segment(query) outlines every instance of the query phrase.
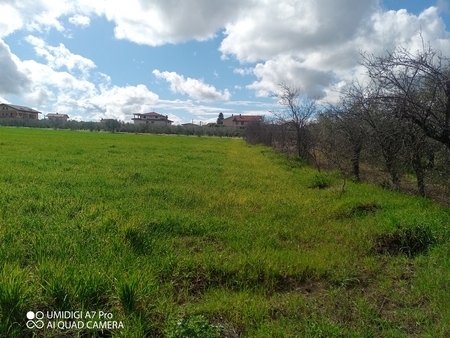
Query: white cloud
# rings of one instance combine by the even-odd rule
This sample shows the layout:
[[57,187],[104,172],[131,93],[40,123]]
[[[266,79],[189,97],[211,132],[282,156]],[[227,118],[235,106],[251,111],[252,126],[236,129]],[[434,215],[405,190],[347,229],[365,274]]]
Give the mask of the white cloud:
[[[313,1],[293,2],[300,14],[298,24],[295,17],[291,17],[291,10],[282,5],[262,7],[253,15],[227,26],[220,50],[227,55],[232,55],[242,62],[262,61],[254,66],[252,72],[258,79],[246,87],[255,91],[256,96],[266,96],[278,89],[281,82],[299,87],[307,94],[314,97],[335,96],[332,88],[342,81],[350,81],[354,75],[360,76],[361,68],[358,63],[360,59],[360,52],[364,51],[378,55],[402,46],[413,51],[420,50],[423,43],[429,43],[445,55],[450,54],[450,37],[437,7],[430,7],[418,15],[413,15],[405,10],[393,11],[384,11],[378,7],[374,7],[374,2],[358,3],[349,0],[338,4],[343,7],[338,9],[334,3],[328,6],[322,1]],[[248,68],[238,68],[233,71],[242,75],[249,72]],[[355,11],[350,10],[353,5],[357,6]],[[317,9],[323,9],[318,17]],[[274,17],[279,24],[274,26]]]
[[25,94],[24,97],[26,100],[27,101],[35,105],[41,106],[48,98],[49,100],[49,94],[46,90],[42,88],[39,88],[33,92]]
[[6,3],[0,3],[0,12],[2,15],[0,22],[0,38],[4,37],[21,28],[23,23],[21,16],[19,11]]
[[84,27],[88,27],[90,24],[90,18],[86,16],[77,14],[69,18],[69,22],[74,25]]
[[30,86],[30,81],[26,73],[17,66],[17,58],[12,54],[8,46],[0,39],[0,94],[11,94],[20,95],[22,91],[26,90]]
[[30,35],[26,37],[26,41],[32,45],[36,51],[37,55],[41,56],[45,58],[49,66],[54,69],[58,69],[66,67],[70,73],[75,70],[81,71],[83,75],[87,75],[90,69],[95,68],[95,64],[92,60],[88,59],[76,54],[71,53],[61,42],[59,46],[55,47],[47,45],[45,41],[36,37]]
[[281,53],[285,54],[296,53],[308,53],[322,46],[336,46],[356,35],[360,26],[369,15],[377,1],[373,0],[364,1],[352,0],[331,1],[325,0],[310,0],[284,1],[267,0],[258,2],[252,10],[247,12],[238,19],[226,25],[225,38],[221,44],[220,49],[224,54],[236,56],[239,61],[253,62],[261,60],[267,60],[277,56]]
[[301,89],[303,93],[316,98],[322,98],[325,94],[323,89],[333,83],[333,75],[331,72],[315,70],[304,65],[304,62],[297,60],[290,56],[281,56],[273,60],[268,61],[263,64],[261,62],[254,67],[254,74],[259,79],[246,87],[247,88],[255,91],[257,96],[263,97],[279,91],[279,85],[283,83],[288,85],[297,87]]
[[142,85],[121,87],[115,86],[102,88],[98,94],[80,101],[80,104],[86,107],[86,109],[92,111],[94,118],[98,119],[104,117],[116,118],[128,122],[134,113],[143,113],[147,112],[157,103],[159,99],[158,95],[150,91],[146,86],[141,84]]
[[134,42],[154,46],[170,43],[176,43],[194,39],[202,41],[214,37],[217,31],[224,27],[226,23],[235,18],[238,12],[253,2],[249,0],[225,0],[221,1],[199,0],[186,1],[172,0],[163,0],[149,1],[142,0],[138,1],[120,1],[108,2],[108,7],[104,8],[107,19],[116,23],[115,36],[120,39],[127,39]]
[[194,99],[199,100],[207,101],[226,100],[230,99],[231,95],[227,89],[222,92],[218,91],[214,86],[204,83],[202,79],[201,80],[189,78],[185,79],[184,76],[180,75],[175,72],[166,72],[168,71],[161,72],[156,69],[152,73],[158,78],[163,79],[169,83],[171,88],[172,92],[176,93],[185,94]]
[[[159,97],[144,85],[128,86],[122,87],[111,85],[109,76],[99,73],[91,74],[93,69],[92,64],[84,59],[75,58],[78,62],[71,62],[74,55],[65,48],[56,47],[56,50],[46,45],[38,47],[49,53],[43,53],[49,62],[45,64],[39,63],[33,60],[26,60],[22,61],[13,55],[9,58],[9,62],[13,62],[16,70],[13,75],[17,79],[23,78],[27,87],[18,83],[6,92],[13,93],[23,97],[26,101],[40,106],[42,111],[56,111],[68,113],[72,117],[73,113],[78,116],[83,115],[85,120],[98,120],[103,117],[115,118],[129,122],[133,113],[142,113],[158,102]],[[79,69],[89,73],[86,77],[60,70],[63,64],[69,69]],[[56,51],[64,51],[57,57],[53,58],[53,54],[58,54]],[[38,45],[41,41],[28,38]],[[68,57],[69,62],[63,63],[64,57]],[[97,82],[91,82],[88,78],[95,78]],[[0,44],[0,55],[2,55],[2,44]],[[8,65],[8,69],[13,69],[12,65]],[[0,93],[2,83],[0,75]],[[0,56],[0,73],[2,68]]]
[[249,67],[245,68],[235,68],[233,69],[233,73],[238,74],[244,76],[244,75],[248,75],[253,74],[253,68]]
[[[254,76],[254,81],[246,86],[258,96],[265,96],[278,89],[279,83],[288,83],[302,88],[304,93],[317,97],[332,97],[333,89],[362,71],[358,64],[360,50],[379,55],[400,45],[414,51],[421,48],[423,42],[429,43],[445,55],[450,55],[450,37],[440,12],[447,9],[443,0],[438,1],[439,7],[430,7],[418,15],[413,15],[405,10],[387,11],[380,6],[381,0],[342,0],[338,1],[320,0],[225,0],[221,1],[201,0],[184,1],[176,0],[129,0],[125,1],[77,0],[70,1],[38,0],[0,0],[0,39],[22,28],[34,33],[26,39],[45,60],[46,65],[30,60],[21,61],[9,51],[9,47],[0,40],[0,94],[16,94],[32,102],[58,106],[82,110],[91,114],[104,114],[119,118],[127,116],[140,105],[171,108],[202,114],[213,112],[217,108],[188,101],[162,101],[144,85],[118,87],[111,84],[107,77],[95,72],[96,66],[92,60],[70,52],[65,45],[50,46],[36,34],[53,29],[64,32],[65,17],[71,24],[86,27],[95,16],[103,16],[115,25],[115,37],[136,43],[157,46],[169,43],[174,44],[194,39],[202,41],[214,37],[221,39],[220,49],[224,61],[234,58],[243,64],[252,63],[233,70],[234,74]],[[168,82],[173,92],[187,95],[194,100],[211,101],[230,100],[232,94],[226,89],[222,91],[200,79],[187,78],[174,72],[153,71],[155,76]]]

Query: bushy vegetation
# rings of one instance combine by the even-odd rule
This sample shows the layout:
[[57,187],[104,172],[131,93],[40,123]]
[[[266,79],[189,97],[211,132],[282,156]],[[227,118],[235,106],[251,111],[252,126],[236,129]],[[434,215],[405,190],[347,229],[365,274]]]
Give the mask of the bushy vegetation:
[[[248,145],[241,139],[76,132],[61,130],[2,127],[0,146],[2,165],[0,178],[0,337],[11,337],[176,337],[181,336],[216,337],[400,337],[417,336],[444,337],[450,335],[450,295],[447,287],[450,276],[450,211],[421,197],[407,196],[371,185],[348,181],[342,194],[342,177],[337,174],[317,175],[317,170],[273,153],[270,148]],[[26,327],[27,311],[58,311],[107,311],[124,326],[119,329],[39,329]],[[398,239],[403,243],[399,252],[394,254],[387,250]],[[310,189],[311,183],[325,181],[327,189]]]

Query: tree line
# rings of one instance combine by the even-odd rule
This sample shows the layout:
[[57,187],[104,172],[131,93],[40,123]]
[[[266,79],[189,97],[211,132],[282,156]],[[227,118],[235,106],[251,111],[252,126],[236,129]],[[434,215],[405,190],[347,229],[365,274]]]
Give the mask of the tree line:
[[362,167],[370,168],[369,173],[383,172],[386,178],[381,181],[383,185],[395,190],[399,190],[403,181],[415,182],[418,194],[425,196],[432,187],[450,189],[450,59],[435,49],[425,46],[415,53],[401,47],[382,55],[361,54],[362,58],[361,65],[365,67],[366,75],[364,82],[355,80],[340,91],[340,101],[336,104],[319,107],[316,100],[302,96],[300,89],[284,84],[280,85],[280,92],[273,94],[277,99],[282,109],[272,112],[272,118],[260,123],[255,123],[248,127],[245,136],[248,143],[260,143],[274,147],[287,154],[298,156],[314,165],[320,170],[324,168],[335,168],[358,181],[362,179]]
[[47,128],[73,130],[82,130],[94,132],[107,131],[105,132],[136,133],[167,134],[202,136],[235,137],[244,137],[245,130],[235,127],[211,126],[178,126],[151,124],[140,124],[126,123],[112,119],[105,120],[104,122],[82,121],[69,120],[65,122],[56,120],[46,119],[36,120],[38,119],[8,118],[0,118],[0,126],[30,127],[31,128]]

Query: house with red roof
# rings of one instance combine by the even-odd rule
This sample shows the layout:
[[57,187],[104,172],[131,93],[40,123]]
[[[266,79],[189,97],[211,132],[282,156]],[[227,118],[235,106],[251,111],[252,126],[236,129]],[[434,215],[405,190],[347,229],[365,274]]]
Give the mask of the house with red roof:
[[231,126],[245,128],[249,123],[254,122],[262,121],[262,116],[256,115],[244,115],[240,114],[238,115],[233,115],[230,117],[223,119],[223,126]]

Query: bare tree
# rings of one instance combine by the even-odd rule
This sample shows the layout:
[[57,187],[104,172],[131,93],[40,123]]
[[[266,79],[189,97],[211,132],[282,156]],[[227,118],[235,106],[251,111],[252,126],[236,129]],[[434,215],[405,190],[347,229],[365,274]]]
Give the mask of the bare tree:
[[311,152],[312,148],[311,135],[307,127],[312,117],[316,114],[317,110],[316,101],[308,97],[302,97],[299,88],[292,87],[282,83],[280,86],[281,91],[272,95],[279,100],[279,104],[284,108],[280,111],[272,111],[272,112],[280,123],[286,125],[293,132],[296,154],[306,160],[311,160],[312,154]]
[[[361,154],[364,143],[367,137],[367,127],[355,111],[358,107],[352,106],[347,107],[342,101],[340,106],[333,106],[318,116],[318,123],[315,129],[316,137],[318,141],[317,147],[328,160],[332,166],[336,167],[342,171],[350,172],[356,181],[360,181],[360,166]],[[348,168],[350,164],[351,169]]]
[[396,109],[392,110],[398,118],[407,120],[415,124],[422,129],[425,135],[441,143],[450,149],[450,59],[443,56],[430,47],[423,46],[422,50],[414,54],[404,48],[400,48],[383,56],[376,56],[364,54],[362,64],[366,67],[369,77],[379,85],[379,93],[375,99],[380,100]]
[[342,101],[344,106],[348,108],[346,114],[351,117],[358,123],[366,125],[361,129],[366,133],[367,141],[370,145],[368,148],[369,155],[367,159],[375,164],[380,163],[380,156],[385,168],[389,174],[393,185],[395,189],[399,189],[404,160],[404,123],[396,117],[393,111],[395,106],[391,106],[379,98],[381,88],[377,82],[373,81],[365,85],[354,82],[346,88]]

